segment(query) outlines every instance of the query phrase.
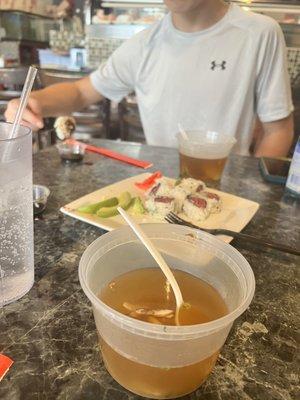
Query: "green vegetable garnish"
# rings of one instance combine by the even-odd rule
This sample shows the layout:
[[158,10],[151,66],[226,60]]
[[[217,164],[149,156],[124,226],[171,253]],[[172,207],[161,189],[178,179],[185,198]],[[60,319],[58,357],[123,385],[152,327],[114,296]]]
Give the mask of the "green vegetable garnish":
[[107,199],[100,202],[88,205],[85,205],[78,208],[77,211],[84,213],[92,214],[96,214],[98,210],[104,207],[112,207],[118,205],[118,200],[116,197],[112,197],[112,198]]
[[129,192],[124,192],[118,197],[118,201],[117,205],[110,207],[103,207],[98,210],[96,214],[100,217],[102,218],[106,218],[114,216],[118,214],[117,206],[118,207],[119,206],[126,210],[129,208],[131,201],[132,198]]
[[134,197],[131,202],[131,206],[130,211],[133,213],[131,214],[139,215],[143,214],[147,211],[146,210],[140,197]]

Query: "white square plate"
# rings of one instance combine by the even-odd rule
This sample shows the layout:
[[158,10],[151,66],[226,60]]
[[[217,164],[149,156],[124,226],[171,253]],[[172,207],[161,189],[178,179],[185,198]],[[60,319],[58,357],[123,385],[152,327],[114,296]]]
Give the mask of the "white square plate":
[[[64,214],[106,230],[110,231],[122,226],[125,222],[120,215],[109,218],[103,218],[93,215],[81,213],[75,210],[81,206],[98,202],[110,197],[119,196],[122,192],[127,191],[134,197],[139,196],[143,199],[143,192],[136,187],[133,183],[142,181],[151,175],[150,173],[145,173],[129,178],[105,187],[78,199],[64,206],[59,210]],[[249,222],[253,218],[259,207],[258,203],[227,193],[212,189],[208,189],[220,196],[223,204],[221,213],[216,214],[212,214],[203,222],[198,226],[201,228],[222,228],[231,230],[239,233]],[[157,219],[150,215],[134,216],[138,223],[147,223],[164,222],[160,219]],[[230,242],[233,238],[226,236],[219,236],[226,242]]]

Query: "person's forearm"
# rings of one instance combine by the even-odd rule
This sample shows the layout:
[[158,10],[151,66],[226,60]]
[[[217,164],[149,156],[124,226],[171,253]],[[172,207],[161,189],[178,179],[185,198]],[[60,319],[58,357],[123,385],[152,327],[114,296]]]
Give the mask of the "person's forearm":
[[66,114],[70,114],[74,111],[79,110],[85,107],[86,105],[76,84],[74,83],[59,83],[48,87],[44,89],[32,92],[31,97],[34,97],[38,101],[41,108],[42,113],[43,117],[53,117]]
[[[22,120],[22,124],[30,127],[31,129],[36,130],[40,129],[44,126],[43,118],[48,117],[53,117],[72,114],[70,113],[84,108],[103,99],[103,97],[94,87],[89,76],[84,78],[70,83],[61,83],[53,85],[41,90],[32,92],[28,100],[27,106],[23,113]],[[5,113],[6,121],[13,122],[20,103],[20,99],[12,99],[8,104]]]
[[290,115],[289,117],[283,120],[274,122],[268,123],[263,124],[264,132],[263,138],[259,143],[255,151],[255,157],[285,157],[288,153],[292,143],[294,134],[294,130],[293,115]]

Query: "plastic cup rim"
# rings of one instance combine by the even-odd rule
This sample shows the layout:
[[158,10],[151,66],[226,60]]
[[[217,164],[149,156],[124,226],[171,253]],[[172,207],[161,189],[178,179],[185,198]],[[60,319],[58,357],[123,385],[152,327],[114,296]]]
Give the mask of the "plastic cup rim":
[[[1,138],[1,134],[0,137],[0,143],[7,143],[16,141],[16,142],[22,139],[27,136],[29,136],[32,132],[31,128],[28,127],[23,125],[20,125],[20,128],[25,132],[20,135],[16,136],[12,138]],[[8,125],[12,127],[13,125],[13,123],[7,122],[0,122],[0,128],[2,124],[3,125]]]
[[[225,253],[220,247],[228,246],[232,254],[242,262],[247,268],[247,273],[243,273],[244,277],[248,274],[248,279],[253,282],[250,289],[248,284],[248,289],[243,300],[239,306],[229,313],[222,317],[206,323],[184,326],[167,326],[166,332],[163,329],[165,325],[156,325],[134,319],[119,312],[108,306],[98,298],[88,286],[86,282],[85,274],[88,264],[85,260],[89,249],[94,246],[101,240],[103,236],[108,235],[113,233],[113,231],[105,234],[94,241],[87,247],[82,256],[79,265],[79,281],[84,292],[91,302],[93,306],[99,306],[104,313],[121,325],[123,329],[132,330],[137,333],[140,331],[147,336],[160,335],[165,338],[177,336],[183,336],[182,339],[191,336],[202,336],[221,329],[233,323],[247,308],[250,304],[253,298],[255,290],[255,277],[251,266],[241,253],[229,244],[221,241],[212,235],[205,232],[199,231],[198,234],[204,238],[213,238],[214,243],[220,252]],[[191,228],[179,226],[176,228],[184,229],[190,232],[196,232]],[[125,226],[118,229],[129,228]],[[138,238],[133,240],[138,242]],[[132,242],[130,239],[127,243]],[[199,236],[196,240],[200,240]]]
[[178,141],[182,141],[182,142],[194,144],[199,146],[206,147],[212,146],[213,147],[217,145],[230,145],[232,146],[237,143],[237,139],[233,136],[225,135],[227,134],[212,131],[190,130],[188,130],[187,133],[192,132],[190,133],[197,132],[205,132],[203,133],[213,132],[218,134],[225,138],[227,138],[227,140],[223,142],[209,143],[211,142],[203,143],[202,143],[196,140],[190,139],[185,139],[181,133],[182,132],[178,132],[176,135]]
[[37,184],[33,184],[33,191],[36,187],[36,189],[41,189],[43,191],[43,195],[39,198],[35,200],[39,200],[41,198],[45,198],[47,199],[49,197],[50,193],[51,193],[49,188],[43,185]]

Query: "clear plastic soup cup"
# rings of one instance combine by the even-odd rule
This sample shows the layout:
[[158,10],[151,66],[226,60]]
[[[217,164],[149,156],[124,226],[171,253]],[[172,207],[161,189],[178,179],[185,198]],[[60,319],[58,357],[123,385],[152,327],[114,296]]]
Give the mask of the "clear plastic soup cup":
[[[211,284],[223,298],[229,311],[226,316],[207,323],[189,326],[167,326],[151,324],[130,318],[114,310],[105,304],[97,297],[102,288],[118,276],[132,270],[148,267],[157,267],[154,261],[129,227],[123,227],[108,233],[93,242],[85,251],[80,261],[79,272],[80,283],[85,293],[92,303],[97,330],[102,344],[101,350],[107,369],[116,380],[126,388],[142,396],[159,399],[164,399],[180,397],[195,390],[208,376],[227,337],[233,322],[247,309],[253,297],[255,288],[255,280],[251,267],[243,256],[234,248],[211,235],[184,227],[165,224],[144,224],[143,229],[152,240],[170,266],[187,272]],[[190,367],[215,355],[207,372],[186,375]],[[114,355],[108,358],[104,351],[106,344],[113,350]],[[124,370],[124,376],[119,375],[117,365]]]
[[182,133],[178,133],[177,137],[179,145],[179,152],[187,156],[195,158],[208,159],[218,159],[227,158],[232,148],[235,144],[236,140],[234,137],[224,134],[212,131],[202,132],[204,131],[186,131],[187,138]]

